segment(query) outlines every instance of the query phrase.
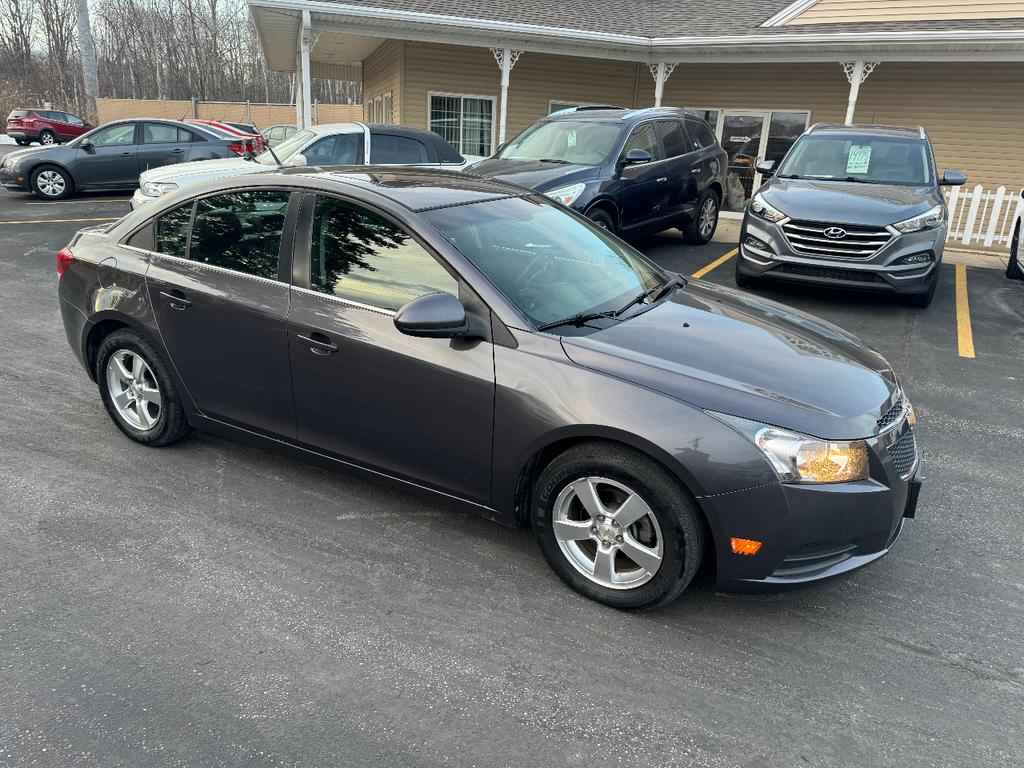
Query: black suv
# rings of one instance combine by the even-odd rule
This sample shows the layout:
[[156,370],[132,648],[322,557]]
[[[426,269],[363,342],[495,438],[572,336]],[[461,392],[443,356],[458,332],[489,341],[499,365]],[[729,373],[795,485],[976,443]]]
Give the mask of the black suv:
[[598,225],[624,236],[634,236],[679,227],[689,242],[707,243],[714,234],[723,193],[727,156],[706,122],[675,108],[626,109],[616,108],[578,109],[548,115],[499,148],[496,155],[473,166],[471,172],[532,188],[586,215]]

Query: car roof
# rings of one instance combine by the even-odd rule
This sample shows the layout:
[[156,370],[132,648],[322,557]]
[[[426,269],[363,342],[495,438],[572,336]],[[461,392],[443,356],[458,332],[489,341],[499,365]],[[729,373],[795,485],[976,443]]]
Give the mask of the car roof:
[[868,135],[920,139],[927,140],[927,135],[923,127],[909,127],[853,124],[851,125],[819,123],[812,125],[806,133],[852,136],[864,136]]
[[550,121],[618,121],[629,122],[658,117],[674,118],[691,117],[695,119],[700,119],[686,114],[684,110],[674,107],[653,107],[637,109],[615,108],[590,108],[569,112],[556,112],[543,119]]

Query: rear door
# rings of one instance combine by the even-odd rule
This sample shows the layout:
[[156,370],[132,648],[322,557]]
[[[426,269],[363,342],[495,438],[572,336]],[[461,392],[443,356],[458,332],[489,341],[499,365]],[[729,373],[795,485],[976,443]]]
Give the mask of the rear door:
[[621,188],[619,195],[619,204],[622,211],[621,228],[625,230],[647,228],[668,216],[671,197],[668,173],[664,161],[664,154],[654,121],[647,121],[634,127],[622,149],[621,159],[632,149],[639,149],[648,152],[652,158],[650,162],[624,166],[620,172]]
[[294,217],[290,191],[277,189],[248,189],[201,198],[162,215],[155,223],[154,256],[147,274],[147,287],[161,335],[173,364],[197,407],[207,416],[269,435],[295,439],[295,427],[286,333],[289,288],[282,276],[290,271],[291,230]]
[[64,142],[74,137],[74,133],[65,113],[57,111],[47,111],[46,113],[52,129],[60,142]]
[[97,130],[88,137],[92,145],[87,149],[80,147],[76,149],[75,157],[80,185],[96,188],[120,188],[138,185],[139,172],[137,154],[139,148],[136,135],[137,124],[133,122],[113,124]]
[[663,183],[669,188],[669,199],[666,214],[667,219],[676,221],[692,213],[699,196],[699,190],[692,170],[695,159],[699,163],[699,157],[694,157],[692,153],[693,147],[679,120],[658,120],[657,125],[665,156],[664,164],[667,181]]
[[138,153],[138,166],[140,174],[149,169],[182,162],[187,159],[193,136],[191,132],[181,127],[165,123],[145,122],[141,124],[142,135]]

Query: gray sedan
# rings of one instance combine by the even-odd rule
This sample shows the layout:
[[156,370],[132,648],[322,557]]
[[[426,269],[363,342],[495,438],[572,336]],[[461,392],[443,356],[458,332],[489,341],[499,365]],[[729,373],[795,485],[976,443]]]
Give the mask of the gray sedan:
[[16,151],[5,156],[0,162],[0,185],[12,190],[29,191],[44,199],[61,199],[78,191],[131,189],[138,186],[140,174],[148,169],[193,160],[202,160],[237,156],[237,139],[226,138],[196,125],[189,125],[178,121],[149,119],[120,121],[106,124],[66,144],[45,146]]

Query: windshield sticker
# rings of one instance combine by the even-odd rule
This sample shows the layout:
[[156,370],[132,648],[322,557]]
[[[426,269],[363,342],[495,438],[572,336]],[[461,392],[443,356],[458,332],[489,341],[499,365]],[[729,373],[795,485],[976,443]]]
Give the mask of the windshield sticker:
[[868,171],[872,150],[870,145],[859,146],[853,145],[850,147],[846,172],[849,174],[866,174]]
[[577,143],[577,135],[575,130],[571,130],[568,134],[568,148],[575,148]]

